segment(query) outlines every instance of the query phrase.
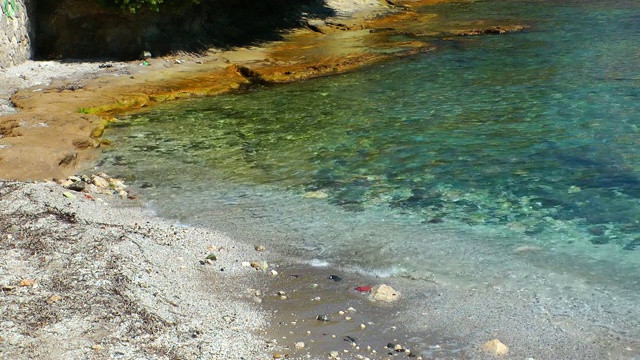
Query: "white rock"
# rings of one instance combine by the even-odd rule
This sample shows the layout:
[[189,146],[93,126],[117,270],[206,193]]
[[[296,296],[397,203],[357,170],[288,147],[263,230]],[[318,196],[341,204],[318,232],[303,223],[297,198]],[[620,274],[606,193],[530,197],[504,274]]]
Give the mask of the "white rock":
[[305,343],[303,342],[299,342],[295,343],[295,348],[298,349],[303,349],[305,347]]
[[106,179],[102,177],[97,175],[93,175],[91,178],[93,185],[94,185],[100,188],[107,188],[109,187],[109,183]]
[[389,302],[393,302],[398,300],[400,296],[399,292],[396,291],[391,287],[385,284],[381,284],[381,285],[374,287],[371,292],[370,297],[369,295],[370,300],[376,301]]

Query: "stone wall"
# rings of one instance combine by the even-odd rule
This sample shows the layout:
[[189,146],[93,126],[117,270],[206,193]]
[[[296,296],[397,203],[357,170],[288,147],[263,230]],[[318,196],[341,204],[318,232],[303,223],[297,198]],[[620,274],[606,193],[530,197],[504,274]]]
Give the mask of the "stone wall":
[[16,7],[15,11],[11,5],[13,1],[9,0],[9,12],[5,7],[6,0],[0,0],[0,69],[20,64],[26,60],[31,58],[33,54],[32,43],[34,38],[35,30],[30,19],[31,11],[36,0],[15,0]]

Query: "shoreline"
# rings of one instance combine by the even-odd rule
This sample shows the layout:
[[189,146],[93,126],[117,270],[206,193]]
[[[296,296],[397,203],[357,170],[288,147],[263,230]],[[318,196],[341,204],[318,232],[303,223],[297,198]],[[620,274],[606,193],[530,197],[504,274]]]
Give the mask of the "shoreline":
[[[108,140],[103,138],[104,130],[117,114],[161,102],[184,98],[207,96],[237,91],[254,85],[285,83],[351,71],[371,64],[433,50],[429,40],[419,40],[420,35],[435,39],[468,38],[478,35],[500,34],[527,29],[523,24],[479,21],[471,24],[434,24],[432,15],[415,12],[412,8],[451,0],[429,0],[399,1],[393,6],[374,0],[360,2],[345,0],[331,0],[338,17],[319,22],[310,20],[311,29],[300,29],[284,34],[284,40],[255,47],[220,51],[213,49],[204,55],[186,54],[147,59],[149,66],[142,66],[142,61],[124,63],[97,60],[78,62],[33,61],[0,72],[0,98],[0,174],[0,178],[18,180],[37,180],[66,177],[95,160],[103,146],[108,146]],[[9,98],[18,111],[10,115]]]

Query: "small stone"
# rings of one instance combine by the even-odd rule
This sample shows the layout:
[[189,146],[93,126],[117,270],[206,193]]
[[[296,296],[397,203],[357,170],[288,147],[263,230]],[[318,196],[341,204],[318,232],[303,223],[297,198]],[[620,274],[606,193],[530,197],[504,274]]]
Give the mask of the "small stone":
[[19,284],[19,286],[24,287],[33,286],[35,283],[35,281],[31,279],[23,279]]
[[273,276],[277,276],[278,274],[279,273],[275,270],[271,270],[270,274]]
[[330,275],[329,278],[330,279],[334,281],[338,282],[342,280],[343,280],[343,278],[337,275]]
[[286,292],[282,291],[278,291],[277,294],[278,296],[282,296],[286,295]]
[[207,265],[213,265],[214,263],[214,261],[210,259],[206,259],[205,262]]
[[71,199],[75,199],[76,197],[72,193],[68,192],[63,192],[63,196],[65,196],[67,198]]
[[209,260],[215,261],[217,260],[217,256],[215,254],[211,253],[212,254],[206,255],[208,256],[204,259]]
[[403,351],[404,349],[400,344],[396,344],[394,347],[394,350],[397,352]]
[[312,191],[304,194],[304,197],[310,199],[324,199],[328,198],[328,194],[322,191]]
[[345,320],[349,321],[353,319],[349,316],[347,316],[346,315]]
[[261,252],[263,252],[267,249],[263,246],[261,245],[257,245],[254,247],[256,251]]
[[328,322],[329,320],[329,316],[325,314],[323,315],[318,315],[316,318],[316,320],[322,321],[324,322]]
[[268,265],[266,261],[258,262],[254,262],[251,262],[251,267],[252,267],[257,270],[260,270],[265,271],[268,269]]
[[251,267],[251,263],[249,262],[245,262],[247,261],[243,262],[242,261],[241,266],[246,267]]
[[356,309],[352,307],[349,307],[347,310],[347,311],[352,312],[356,312]]
[[330,358],[337,359],[339,358],[339,352],[337,351],[331,351],[329,354]]
[[100,188],[107,188],[109,187],[109,183],[106,179],[102,177],[97,175],[93,175],[91,178],[92,184]]
[[499,356],[507,354],[509,351],[508,347],[499,340],[498,339],[494,339],[487,342],[482,345],[482,349],[494,355]]
[[54,294],[46,300],[47,304],[51,305],[52,304],[62,299],[62,297],[56,294]]
[[72,183],[64,187],[70,190],[79,192],[85,189],[85,183],[82,181],[73,181]]
[[370,296],[370,299],[374,301],[391,302],[397,301],[401,295],[391,287],[385,284],[382,284],[372,289]]
[[274,359],[278,359],[283,358],[283,355],[279,353],[274,353],[273,356]]
[[299,349],[303,349],[305,347],[305,343],[303,342],[298,342],[296,343],[295,344],[295,348],[299,350]]
[[366,327],[366,325],[364,324],[360,324],[360,328],[363,329],[367,328]]

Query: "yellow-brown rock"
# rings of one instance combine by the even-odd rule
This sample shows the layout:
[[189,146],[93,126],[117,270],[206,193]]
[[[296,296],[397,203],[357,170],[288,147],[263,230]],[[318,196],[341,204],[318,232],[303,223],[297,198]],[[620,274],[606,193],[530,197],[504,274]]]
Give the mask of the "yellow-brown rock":
[[497,356],[500,356],[505,355],[509,352],[509,348],[499,340],[498,339],[494,339],[487,342],[482,345],[482,349]]

